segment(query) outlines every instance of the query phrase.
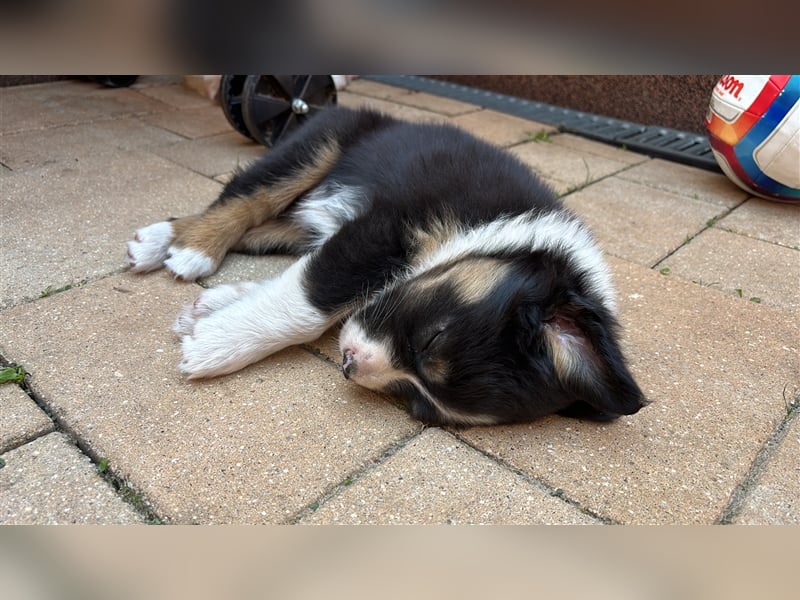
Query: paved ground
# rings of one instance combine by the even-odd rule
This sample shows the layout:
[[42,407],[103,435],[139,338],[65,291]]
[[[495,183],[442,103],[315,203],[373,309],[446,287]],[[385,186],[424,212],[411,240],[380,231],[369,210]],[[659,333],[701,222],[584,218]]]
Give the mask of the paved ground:
[[800,423],[797,418],[800,285],[800,208],[750,198],[720,175],[648,157],[557,132],[550,127],[442,98],[357,79],[339,98],[342,105],[370,104],[407,119],[447,119],[508,149],[540,172],[591,225],[608,254],[619,293],[625,344],[634,372],[653,404],[638,414],[606,425],[552,417],[528,425],[457,430],[422,427],[395,403],[350,384],[340,376],[334,331],[309,346],[287,350],[230,377],[190,384],[178,374],[179,346],[169,327],[179,308],[205,285],[271,276],[290,264],[290,259],[230,256],[219,273],[198,284],[177,283],[161,272],[139,277],[126,272],[125,243],[138,226],[203,209],[219,191],[233,168],[263,151],[231,129],[218,108],[168,78],[144,78],[131,89],[102,89],[90,83],[73,81],[0,89],[0,206],[1,212],[0,355],[30,373],[25,385],[0,385],[0,523],[15,523],[787,523],[800,523]]

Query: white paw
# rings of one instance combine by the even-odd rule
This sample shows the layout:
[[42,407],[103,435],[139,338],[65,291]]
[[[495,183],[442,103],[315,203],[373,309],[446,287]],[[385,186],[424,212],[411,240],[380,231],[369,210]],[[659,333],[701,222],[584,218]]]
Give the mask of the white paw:
[[265,357],[269,352],[256,332],[245,330],[230,323],[223,311],[197,321],[194,327],[193,335],[184,337],[182,341],[182,353],[183,357],[178,369],[192,379],[214,377],[235,372]]
[[131,270],[135,272],[147,272],[160,268],[168,256],[168,248],[174,237],[173,228],[171,222],[160,222],[138,229],[135,233],[134,239],[127,243],[127,257]]
[[196,250],[189,248],[182,248],[171,246],[167,251],[169,258],[163,262],[168,270],[176,276],[186,281],[193,281],[201,277],[212,274],[216,270],[217,266],[211,258]]
[[179,335],[191,335],[197,321],[230,304],[239,299],[257,287],[256,282],[241,282],[241,283],[222,285],[208,289],[198,295],[194,301],[184,306],[172,326],[173,331]]

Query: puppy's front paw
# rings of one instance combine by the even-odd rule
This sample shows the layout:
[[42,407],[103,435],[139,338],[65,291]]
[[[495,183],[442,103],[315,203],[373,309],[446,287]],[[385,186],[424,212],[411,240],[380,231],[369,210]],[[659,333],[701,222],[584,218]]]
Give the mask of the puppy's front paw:
[[197,322],[192,336],[185,336],[182,341],[182,351],[183,357],[178,369],[191,379],[215,377],[235,372],[263,358],[264,354],[256,339],[246,333],[236,331],[236,328],[227,327],[225,319],[217,318],[213,315]]
[[238,300],[258,286],[255,282],[241,282],[241,283],[221,285],[204,291],[192,302],[184,306],[173,324],[172,330],[179,335],[192,335],[195,325],[199,319],[207,317],[216,311]]
[[174,238],[174,231],[171,223],[166,221],[157,223],[138,229],[135,233],[134,239],[127,243],[127,258],[132,272],[148,272],[162,267],[168,256],[168,249]]

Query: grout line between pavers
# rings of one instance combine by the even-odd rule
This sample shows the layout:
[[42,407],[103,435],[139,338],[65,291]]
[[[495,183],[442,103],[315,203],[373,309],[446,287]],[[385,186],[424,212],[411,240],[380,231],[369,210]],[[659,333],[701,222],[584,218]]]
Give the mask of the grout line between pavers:
[[[56,422],[51,413],[46,407],[41,405],[33,396],[27,381],[29,374],[26,369],[22,382],[18,383],[5,383],[2,385],[14,385],[30,398],[45,415],[50,421],[53,427],[52,430],[43,431],[25,437],[16,443],[12,443],[0,451],[0,455],[5,454],[52,433],[60,431],[60,427]],[[25,367],[13,361],[8,361],[3,354],[0,354],[0,367],[15,365]]]
[[619,525],[621,523],[615,519],[603,515],[583,505],[578,501],[568,496],[562,488],[552,486],[544,480],[533,476],[496,455],[486,451],[476,446],[464,438],[457,431],[447,431],[461,442],[484,456],[488,459],[505,469],[510,471],[523,480],[551,496],[557,498],[586,515],[597,520],[600,524],[611,525]]
[[715,228],[716,223],[725,218],[744,203],[746,199],[732,207],[725,209],[707,221],[696,233],[688,235],[681,244],[671,250],[666,254],[660,258],[649,268],[654,270],[661,264],[689,244],[698,237],[709,230]]
[[304,518],[311,515],[328,502],[342,493],[348,488],[374,470],[379,467],[404,448],[412,441],[420,436],[429,427],[421,426],[411,434],[390,445],[376,458],[371,459],[349,473],[340,482],[335,484],[324,491],[312,502],[306,505],[285,521],[285,524],[298,524]]
[[95,467],[95,471],[102,480],[107,483],[118,497],[144,518],[146,523],[155,524],[163,522],[161,518],[146,506],[150,504],[143,498],[143,493],[136,490],[123,478],[117,475],[106,466],[101,467],[103,461],[77,433],[74,429],[65,422],[34,389],[29,379],[31,372],[26,372],[25,380],[19,386],[28,397],[43,411],[53,424],[53,430],[33,437],[15,447],[18,448],[52,433],[58,433],[66,435],[70,443],[74,445],[81,453],[88,458]]
[[345,89],[348,93],[365,98],[391,103],[398,104],[404,107],[431,113],[449,119],[486,110],[488,109],[483,106],[472,104],[473,108],[454,114],[449,114],[430,108],[423,108],[417,105],[403,102],[401,98],[408,97],[413,97],[422,92],[421,91],[395,86],[390,86],[399,89],[407,89],[409,93],[400,95],[397,97],[388,98],[380,95],[372,95],[363,91],[356,91]]
[[786,437],[793,421],[798,418],[800,411],[800,389],[795,390],[795,398],[790,401],[786,401],[786,386],[784,392],[784,402],[786,403],[787,413],[786,417],[782,419],[771,435],[764,443],[756,455],[748,471],[742,480],[732,491],[728,501],[714,524],[731,525],[740,514],[744,507],[745,503],[765,472],[770,462]]
[[[733,234],[738,236],[744,238],[758,242],[772,245],[780,248],[798,251],[800,250],[800,246],[793,246],[771,240],[759,238],[752,235],[722,226],[718,225],[718,221],[728,214],[718,218],[715,217],[714,222],[710,228],[716,229],[723,232]],[[741,206],[741,204],[735,207],[732,210]]]
[[7,310],[20,306],[33,303],[62,293],[81,288],[86,286],[129,271],[130,267],[122,266],[107,272],[93,276],[86,277],[76,281],[70,282],[58,288],[54,289],[50,286],[45,287],[38,296],[24,296],[16,300],[12,299],[12,303],[5,307],[0,308],[0,313]]
[[[581,184],[578,184],[570,188],[562,194],[558,195],[558,199],[561,200],[566,197],[590,187],[609,178],[615,177],[622,173],[641,165],[649,160],[654,160],[647,156],[646,159],[640,162],[627,165],[624,166],[618,170]],[[542,175],[534,170],[537,174]]]

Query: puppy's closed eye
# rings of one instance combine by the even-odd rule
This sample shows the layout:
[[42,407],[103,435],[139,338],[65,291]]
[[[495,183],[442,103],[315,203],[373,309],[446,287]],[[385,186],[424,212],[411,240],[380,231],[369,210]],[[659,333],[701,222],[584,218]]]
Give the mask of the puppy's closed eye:
[[446,339],[447,328],[443,326],[438,326],[423,331],[411,347],[413,362],[417,372],[433,382],[443,383],[449,374],[449,363],[439,352]]
[[447,328],[444,326],[437,326],[437,327],[425,330],[416,343],[411,346],[412,350],[416,353],[425,353],[436,349],[437,343],[443,341],[444,337],[443,335]]

